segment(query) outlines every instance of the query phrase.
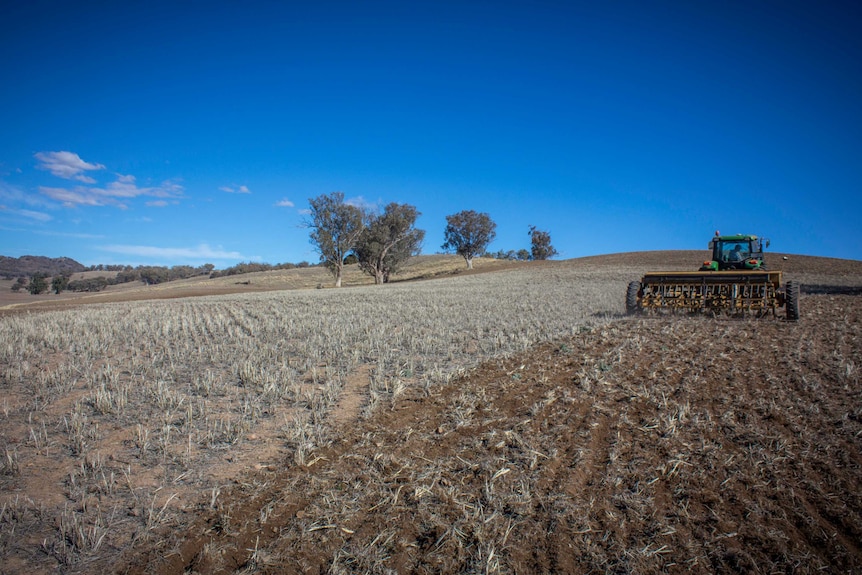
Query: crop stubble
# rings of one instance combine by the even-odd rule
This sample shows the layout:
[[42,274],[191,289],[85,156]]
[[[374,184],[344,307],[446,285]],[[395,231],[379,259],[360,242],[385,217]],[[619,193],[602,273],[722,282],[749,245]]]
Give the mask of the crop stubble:
[[[803,323],[666,318],[612,321],[621,310],[623,287],[637,272],[558,266],[537,273],[515,271],[367,290],[286,292],[114,305],[2,319],[0,361],[4,399],[0,422],[4,446],[1,550],[8,570],[85,572],[98,565],[144,572],[590,572],[633,572],[860,569],[860,473],[859,319],[854,296],[806,296]],[[359,420],[339,416],[341,389],[359,374],[367,386]]]
[[[47,556],[70,568],[130,541],[149,540],[157,527],[177,524],[177,515],[193,510],[205,493],[215,494],[249,467],[283,466],[285,460],[307,465],[316,450],[331,443],[330,413],[351,374],[365,373],[368,379],[362,408],[366,414],[391,403],[408,385],[428,389],[484,357],[523,350],[538,341],[566,333],[595,310],[612,311],[617,303],[602,292],[601,282],[587,280],[583,306],[559,310],[555,302],[567,296],[569,279],[513,274],[489,284],[479,276],[374,289],[295,291],[90,306],[49,313],[8,316],[0,322],[0,374],[4,391],[2,411],[4,512],[2,519],[16,528],[5,533],[1,547],[13,563],[19,555],[40,560]],[[81,538],[55,526],[66,521],[95,536]]]

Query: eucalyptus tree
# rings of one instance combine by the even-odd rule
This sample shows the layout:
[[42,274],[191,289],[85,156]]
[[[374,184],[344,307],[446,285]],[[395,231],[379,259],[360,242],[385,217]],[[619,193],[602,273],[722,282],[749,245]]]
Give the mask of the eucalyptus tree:
[[341,287],[345,257],[356,248],[364,228],[365,212],[360,208],[345,202],[343,192],[334,192],[309,199],[310,217],[306,224],[311,229],[310,240],[320,255],[320,260],[335,276],[335,287]]
[[446,217],[447,223],[444,233],[445,243],[441,246],[445,250],[451,250],[464,258],[468,269],[472,269],[474,257],[481,255],[496,236],[496,225],[487,213],[478,213],[472,210],[466,210]]
[[375,284],[381,284],[387,281],[410,257],[419,253],[425,232],[415,228],[416,219],[420,214],[414,206],[407,204],[399,204],[394,202],[387,205],[381,214],[369,214],[366,226],[354,251],[358,259],[360,268],[375,279]]
[[530,225],[528,234],[531,238],[531,244],[530,259],[535,260],[546,260],[558,255],[558,251],[551,245],[551,237],[549,233],[545,231],[539,230],[534,226]]

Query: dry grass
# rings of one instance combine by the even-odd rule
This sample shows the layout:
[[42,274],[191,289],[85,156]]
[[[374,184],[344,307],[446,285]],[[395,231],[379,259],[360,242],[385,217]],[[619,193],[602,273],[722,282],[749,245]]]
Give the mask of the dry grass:
[[[325,267],[311,267],[269,271],[221,277],[212,279],[202,276],[147,286],[139,282],[131,282],[107,287],[104,291],[96,293],[64,292],[58,295],[50,293],[34,296],[24,291],[13,293],[10,289],[16,280],[0,280],[0,314],[28,310],[38,311],[61,308],[65,306],[135,300],[161,299],[218,294],[246,293],[266,291],[329,288],[333,286],[333,276]],[[393,277],[393,282],[466,274],[464,259],[453,255],[429,255],[415,257],[410,260],[402,272]],[[373,285],[373,279],[359,270],[358,265],[350,265],[345,268],[344,287]],[[479,258],[474,261],[475,273],[512,267],[515,263],[486,258]],[[109,274],[111,272],[87,272],[73,275],[73,279]]]
[[[861,359],[859,314],[847,295],[807,298],[813,326],[768,322],[667,318],[636,320],[586,327],[577,333],[492,363],[424,393],[411,387],[394,408],[380,411],[325,451],[314,465],[271,476],[265,489],[240,487],[226,501],[236,529],[229,537],[203,533],[207,520],[195,523],[176,562],[147,566],[156,572],[367,573],[698,572],[857,572],[862,564],[858,542],[862,536],[862,499],[859,494],[862,393],[853,366]],[[752,338],[769,343],[760,347],[761,358],[740,360],[737,354],[751,345]],[[249,511],[273,505],[265,519]],[[199,553],[200,544],[221,551],[216,555]]]
[[[537,342],[570,333],[582,324],[605,321],[592,315],[610,316],[617,312],[618,298],[606,292],[604,281],[581,277],[574,270],[561,268],[560,274],[539,275],[516,270],[491,279],[480,274],[449,280],[345,290],[306,290],[89,306],[66,311],[8,316],[0,324],[0,379],[5,392],[2,418],[5,492],[24,491],[40,509],[40,521],[28,530],[50,556],[67,565],[97,557],[101,552],[151,538],[158,527],[177,525],[183,513],[193,511],[201,495],[228,483],[247,468],[281,465],[284,458],[308,466],[333,439],[328,419],[349,374],[368,365],[371,380],[362,412],[370,414],[380,407],[392,407],[408,386],[427,391],[486,358],[524,351]],[[27,486],[35,473],[51,495],[39,501]],[[10,537],[0,543],[9,552],[27,549],[33,542]],[[581,301],[560,311],[557,301]],[[581,285],[578,296],[572,295],[571,284]]]
[[[86,572],[109,565],[119,551],[131,547],[115,568],[157,572],[484,572],[736,570],[813,566],[857,568],[859,499],[848,496],[859,482],[860,399],[858,394],[859,322],[848,296],[808,296],[802,323],[652,319],[620,322],[625,285],[652,264],[618,262],[612,267],[586,259],[428,281],[338,290],[294,290],[102,305],[0,318],[0,448],[0,552],[7,572]],[[343,389],[360,373],[365,379],[359,419],[336,425]],[[859,275],[817,275],[822,285],[859,285]],[[763,352],[750,366],[735,356],[752,347]]]

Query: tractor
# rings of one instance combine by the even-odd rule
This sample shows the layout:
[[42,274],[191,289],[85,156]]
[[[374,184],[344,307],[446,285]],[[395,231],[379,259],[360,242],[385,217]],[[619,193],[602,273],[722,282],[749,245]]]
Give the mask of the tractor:
[[750,270],[758,270],[765,269],[763,254],[764,246],[769,248],[769,240],[752,235],[742,235],[720,236],[717,231],[715,237],[710,241],[709,246],[712,252],[712,259],[703,263],[699,271]]
[[674,271],[646,273],[640,281],[634,281],[629,284],[626,295],[626,309],[628,314],[664,310],[738,315],[751,314],[761,317],[768,315],[778,316],[778,308],[784,308],[786,320],[796,321],[800,318],[799,295],[799,284],[790,280],[783,285],[781,271],[768,271],[764,263],[763,248],[769,245],[768,241],[753,235],[740,235],[722,236],[717,232],[709,243],[713,259],[704,262],[698,272],[684,272]]

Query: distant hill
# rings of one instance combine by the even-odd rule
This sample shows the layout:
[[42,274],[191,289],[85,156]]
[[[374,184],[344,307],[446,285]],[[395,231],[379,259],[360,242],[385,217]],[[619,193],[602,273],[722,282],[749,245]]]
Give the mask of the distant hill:
[[26,255],[18,258],[14,258],[5,256],[0,256],[0,277],[10,277],[29,276],[40,271],[50,276],[66,273],[73,273],[85,271],[86,267],[74,260],[66,257],[56,258],[50,258],[42,256],[34,256]]

